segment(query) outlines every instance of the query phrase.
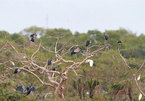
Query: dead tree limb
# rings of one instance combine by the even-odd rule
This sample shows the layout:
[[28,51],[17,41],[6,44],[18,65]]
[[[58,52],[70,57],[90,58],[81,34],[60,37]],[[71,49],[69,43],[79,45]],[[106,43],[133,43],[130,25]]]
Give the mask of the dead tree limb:
[[[18,59],[18,61],[24,66],[20,67],[16,67],[25,72],[27,72],[32,75],[38,79],[42,85],[47,86],[55,89],[55,94],[57,94],[62,98],[64,98],[63,90],[65,89],[64,84],[69,77],[68,78],[68,73],[71,71],[73,71],[77,77],[78,75],[79,74],[75,71],[81,67],[81,65],[85,63],[87,59],[91,58],[92,57],[100,51],[104,50],[107,47],[111,45],[106,45],[100,46],[95,50],[92,51],[91,49],[97,46],[95,45],[91,46],[87,48],[88,49],[83,51],[85,51],[89,54],[86,55],[83,55],[83,59],[79,61],[76,62],[75,60],[65,59],[64,57],[70,52],[72,48],[79,47],[79,45],[66,46],[66,42],[61,48],[58,48],[58,46],[59,42],[62,37],[50,37],[48,38],[52,38],[56,40],[54,47],[54,50],[52,50],[48,49],[43,46],[41,40],[40,42],[37,49],[32,54],[29,59],[26,53],[26,57],[25,60]],[[69,64],[68,66],[63,69],[65,70],[59,71],[54,71],[47,68],[47,62],[42,66],[39,65],[37,60],[35,60],[35,57],[40,50],[41,49],[43,49],[52,54],[54,54],[55,58],[55,61],[52,62],[52,65],[59,64],[59,63],[64,64]],[[1,51],[3,47],[5,47],[6,43],[8,45],[14,50],[17,55],[21,54],[17,49],[12,43],[6,42],[0,50]],[[54,75],[56,75],[58,79],[54,79],[53,76]],[[40,77],[40,75],[45,75],[44,78]],[[47,78],[47,81],[43,79],[46,78]]]

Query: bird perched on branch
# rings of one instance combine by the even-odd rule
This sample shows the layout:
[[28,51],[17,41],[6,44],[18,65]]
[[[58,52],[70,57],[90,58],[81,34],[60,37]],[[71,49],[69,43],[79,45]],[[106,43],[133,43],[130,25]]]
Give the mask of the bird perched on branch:
[[29,36],[34,38],[38,36],[36,35],[38,34],[34,33]]
[[28,95],[32,92],[30,91],[35,91],[35,87],[33,86],[29,87],[31,88],[27,88],[26,96],[27,95]]
[[34,41],[35,37],[37,37],[37,34],[35,33],[34,33],[30,35],[30,41],[34,42],[35,40]]
[[108,40],[108,36],[107,31],[104,36],[104,39],[107,40]]
[[33,37],[29,40],[33,42],[35,41]]
[[120,45],[121,45],[122,41],[120,39],[117,43]]
[[140,92],[138,99],[140,101],[142,97],[142,94]]
[[16,68],[14,72],[14,74],[16,74],[21,71],[20,69]]
[[89,46],[91,44],[91,40],[87,40],[86,42],[86,46]]
[[52,63],[52,59],[51,57],[48,61],[48,65],[51,65]]
[[138,75],[137,80],[140,80],[141,76],[141,74],[139,74],[139,77]]
[[15,63],[12,61],[10,61],[13,66],[15,66]]
[[33,86],[29,87],[19,86],[15,89],[18,91],[19,91],[24,94],[28,95],[32,92],[30,91],[35,91],[35,87]]
[[87,62],[85,63],[89,63],[90,67],[93,67],[94,63],[94,61],[90,59],[89,59],[85,61]]
[[57,65],[56,67],[55,67],[50,70],[55,71],[56,71],[58,67]]
[[73,51],[72,49],[71,55],[73,55],[80,52],[81,50],[79,47],[75,49]]
[[26,88],[23,86],[18,86],[16,89],[16,90],[21,92],[24,93],[26,91],[24,89]]

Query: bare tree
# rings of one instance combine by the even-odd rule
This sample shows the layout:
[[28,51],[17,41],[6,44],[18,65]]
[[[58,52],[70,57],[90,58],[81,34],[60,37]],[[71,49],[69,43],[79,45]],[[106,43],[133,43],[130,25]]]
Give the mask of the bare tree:
[[[5,41],[3,45],[0,50],[0,51],[4,49],[4,48],[8,49],[10,48],[14,50],[17,61],[19,61],[20,62],[22,66],[20,67],[15,67],[22,71],[27,72],[35,77],[40,81],[42,85],[49,87],[54,88],[55,92],[55,94],[59,95],[62,98],[64,98],[64,92],[63,94],[64,88],[65,90],[64,83],[65,83],[67,79],[69,79],[68,73],[71,71],[73,71],[77,77],[78,76],[79,76],[76,70],[82,67],[80,66],[85,63],[87,59],[88,59],[96,55],[98,52],[103,50],[110,46],[111,45],[106,44],[106,45],[99,46],[95,45],[88,47],[87,48],[87,49],[82,51],[81,49],[80,53],[82,54],[83,59],[79,60],[81,61],[69,60],[64,57],[69,54],[72,49],[73,48],[77,48],[81,46],[77,45],[67,45],[67,42],[62,45],[62,46],[58,48],[58,46],[60,39],[64,38],[62,37],[49,37],[47,38],[52,38],[56,41],[53,49],[47,49],[47,48],[43,46],[41,40],[36,51],[32,54],[30,58],[29,57],[26,53],[23,53],[19,52],[17,47],[7,41]],[[40,50],[41,49],[46,50],[46,51],[55,55],[54,62],[53,60],[52,65],[57,65],[61,63],[62,64],[68,64],[66,68],[61,71],[54,71],[50,69],[47,68],[47,61],[43,63],[46,63],[42,66],[43,65],[39,65],[39,61],[35,59],[37,54]],[[10,61],[13,65],[15,64],[15,60],[14,59],[12,60],[7,60]],[[41,78],[41,75],[45,75],[44,78]],[[54,76],[55,74],[55,78]]]

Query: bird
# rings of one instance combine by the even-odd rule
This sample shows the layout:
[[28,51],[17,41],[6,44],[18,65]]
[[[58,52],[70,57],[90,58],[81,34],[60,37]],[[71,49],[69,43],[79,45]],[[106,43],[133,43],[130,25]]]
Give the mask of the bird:
[[71,55],[77,54],[74,52],[74,49],[71,53]]
[[140,80],[141,76],[140,78],[141,74],[140,74],[137,79],[138,80]]
[[55,70],[59,67],[57,66],[51,69],[53,71],[57,71]]
[[138,99],[140,101],[142,97],[142,94],[140,92]]
[[33,86],[29,88],[27,88],[26,96],[27,95],[28,95],[32,92],[30,91],[35,91],[35,87]]
[[48,65],[51,65],[52,63],[52,59],[51,57],[48,61]]
[[91,40],[87,40],[86,42],[86,46],[89,46],[91,44]]
[[37,34],[35,33],[34,33],[30,35],[30,41],[34,42],[35,40],[34,41],[35,37],[37,37]]
[[14,72],[14,74],[18,74],[16,73],[20,72],[20,69],[16,68]]
[[85,63],[89,63],[90,67],[92,67],[94,63],[94,61],[90,59],[89,59],[85,61],[87,62]]
[[13,66],[15,66],[15,63],[12,61],[10,61]]
[[89,95],[89,91],[87,91],[86,94]]
[[120,45],[121,45],[122,41],[120,40],[119,39],[117,43]]
[[33,42],[35,41],[33,37],[29,40]]
[[37,35],[38,34],[34,33],[29,36],[32,38],[37,37]]
[[24,93],[24,89],[26,89],[22,86],[18,86],[16,89],[16,90],[21,92]]
[[107,31],[104,36],[105,40],[108,40],[108,36]]
[[79,47],[75,49],[73,51],[72,49],[71,55],[73,55],[80,52],[81,50]]
[[30,37],[33,38],[34,38],[34,34],[31,34]]

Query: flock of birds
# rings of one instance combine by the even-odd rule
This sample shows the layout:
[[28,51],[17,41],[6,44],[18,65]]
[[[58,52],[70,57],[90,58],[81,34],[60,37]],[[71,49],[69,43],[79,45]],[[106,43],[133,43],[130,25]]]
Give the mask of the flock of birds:
[[[30,91],[35,91],[35,87],[33,86],[29,87],[19,86],[16,88],[16,90],[21,92],[27,95],[28,95],[32,92]],[[38,34],[34,33],[30,35],[30,40],[31,42],[35,42],[35,37],[36,39],[37,35]],[[82,49],[78,47],[78,48],[72,50],[71,55],[71,56],[80,52],[81,50]],[[85,63],[89,63],[90,67],[93,67],[95,65],[93,60],[89,59],[85,61],[87,62]],[[86,43],[86,47],[87,47],[91,44],[91,40],[87,40]],[[51,65],[53,60],[51,57],[48,61],[48,65]],[[20,69],[16,68],[14,72],[14,74],[18,74],[16,73],[20,72]],[[109,38],[107,33],[105,33],[104,38],[105,40],[109,40],[107,39]],[[55,67],[54,67],[51,69],[49,70],[56,71],[58,67],[59,66],[57,66]],[[139,96],[138,100],[139,98],[139,101],[140,101],[142,97],[142,95],[140,92]],[[119,44],[117,45],[122,45],[120,44],[122,43],[120,39],[117,43]],[[138,80],[140,80],[140,76],[142,75],[139,75],[137,79]]]
[[[18,91],[19,91],[24,94],[28,95],[33,91],[35,91],[35,87],[33,86],[29,87],[19,86],[15,89]],[[31,42],[35,42],[35,37],[36,39],[37,35],[38,34],[34,33],[30,35],[30,40]],[[81,50],[82,49],[78,47],[78,48],[72,50],[71,55],[71,56],[80,52]],[[94,61],[90,59],[89,59],[85,61],[87,62],[85,63],[89,63],[90,67],[91,67],[95,66]],[[48,61],[48,66],[52,64],[53,59],[51,57]],[[86,43],[86,47],[87,47],[91,44],[91,40],[87,40]],[[56,71],[59,66],[57,66],[52,68],[49,70]],[[20,69],[16,68],[14,72],[14,74],[18,74],[16,73],[20,72]],[[104,38],[105,40],[109,40],[107,39],[109,38],[107,33],[105,33]],[[140,92],[138,99],[140,101],[142,97],[142,95]],[[120,44],[121,46],[122,41],[120,40],[117,42],[119,46]],[[139,74],[139,77],[138,75],[137,80],[140,80],[141,76],[141,74]],[[14,64],[13,61],[12,64]]]
[[[33,86],[29,87],[19,86],[16,88],[16,90],[21,92],[27,95],[28,95],[32,92],[30,91],[35,91],[35,87]],[[80,52],[81,50],[81,48],[77,47],[77,48],[72,50],[71,55],[71,56]],[[35,37],[36,39],[37,35],[38,34],[34,33],[30,35],[30,40],[31,42],[35,42]],[[89,63],[90,67],[91,67],[95,66],[94,61],[90,59],[89,59],[85,61],[87,62],[85,63]],[[90,46],[91,42],[91,40],[87,40],[86,43],[86,47]],[[47,63],[48,66],[52,64],[53,60],[51,57],[48,61],[48,65]],[[16,74],[20,72],[21,70],[17,68],[14,70],[14,74]],[[49,70],[56,71],[57,70],[59,66],[57,66],[52,68]],[[107,33],[105,33],[104,38],[105,40],[109,40],[107,39],[109,38]],[[120,45],[122,42],[119,40],[117,43]]]

